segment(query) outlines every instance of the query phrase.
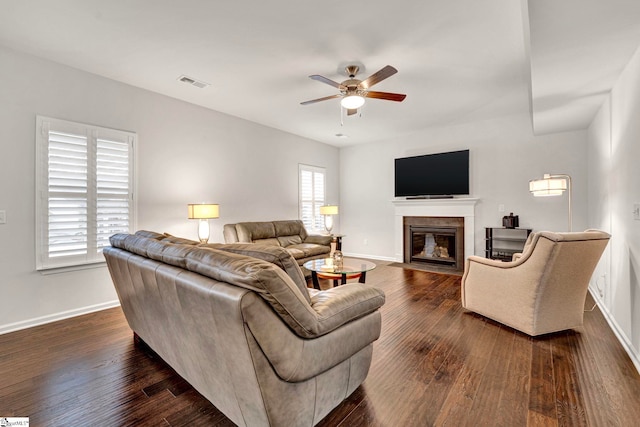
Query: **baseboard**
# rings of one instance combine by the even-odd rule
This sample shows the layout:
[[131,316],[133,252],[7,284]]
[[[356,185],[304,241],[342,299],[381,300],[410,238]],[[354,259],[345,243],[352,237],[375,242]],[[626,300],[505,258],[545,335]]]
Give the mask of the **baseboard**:
[[593,289],[589,288],[589,291],[613,332],[629,356],[639,374],[640,372],[640,353],[636,352],[627,336],[620,327],[612,315],[605,306],[604,303],[599,296]]
[[8,324],[6,325],[0,325],[0,335],[37,326],[61,320],[111,308],[116,307],[120,305],[119,301],[116,300],[103,303],[62,312],[27,320]]
[[344,256],[349,257],[358,258],[371,259],[383,261],[395,262],[397,260],[393,257],[387,257],[379,256],[364,254],[359,254],[343,252]]

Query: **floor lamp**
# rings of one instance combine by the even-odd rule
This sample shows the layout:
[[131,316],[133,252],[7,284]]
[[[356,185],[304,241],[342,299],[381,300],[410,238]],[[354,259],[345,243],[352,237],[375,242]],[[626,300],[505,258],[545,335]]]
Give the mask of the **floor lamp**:
[[198,236],[201,243],[208,243],[210,232],[209,219],[219,218],[219,204],[188,204],[188,219],[199,219]]
[[533,180],[529,181],[529,190],[535,197],[556,196],[562,195],[568,189],[568,201],[569,205],[568,212],[568,219],[569,231],[572,231],[572,208],[571,201],[572,195],[571,176],[564,174],[544,174],[543,179]]

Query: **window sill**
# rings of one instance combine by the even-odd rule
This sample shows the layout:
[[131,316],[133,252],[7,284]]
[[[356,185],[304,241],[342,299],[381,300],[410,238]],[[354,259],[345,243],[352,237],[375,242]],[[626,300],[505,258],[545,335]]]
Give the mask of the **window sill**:
[[50,275],[69,272],[85,270],[90,269],[103,268],[107,266],[105,261],[98,262],[89,264],[76,265],[60,267],[55,267],[44,269],[38,270],[41,275]]

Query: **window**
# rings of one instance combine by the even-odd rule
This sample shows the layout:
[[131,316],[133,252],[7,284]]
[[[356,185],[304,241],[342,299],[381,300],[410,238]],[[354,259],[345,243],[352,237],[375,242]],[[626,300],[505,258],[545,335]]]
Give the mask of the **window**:
[[323,218],[320,214],[319,207],[325,204],[325,179],[326,173],[324,168],[305,165],[300,164],[299,167],[299,215],[306,229],[310,231],[323,230]]
[[134,217],[133,188],[133,148],[137,134],[37,116],[36,130],[36,266],[39,270],[104,262],[102,248],[109,245],[109,238],[112,234],[131,231]]

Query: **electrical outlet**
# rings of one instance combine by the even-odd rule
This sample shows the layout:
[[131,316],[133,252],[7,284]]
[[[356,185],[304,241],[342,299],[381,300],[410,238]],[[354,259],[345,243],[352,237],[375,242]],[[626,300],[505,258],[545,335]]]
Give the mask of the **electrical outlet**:
[[0,224],[6,224],[6,211],[2,210],[0,212]]
[[635,203],[633,206],[633,219],[636,220],[640,220],[640,203]]
[[505,205],[503,204],[499,204],[498,209],[498,211],[502,213],[503,212],[505,212]]
[[365,246],[368,245],[368,239],[364,239],[363,242],[363,243]]

